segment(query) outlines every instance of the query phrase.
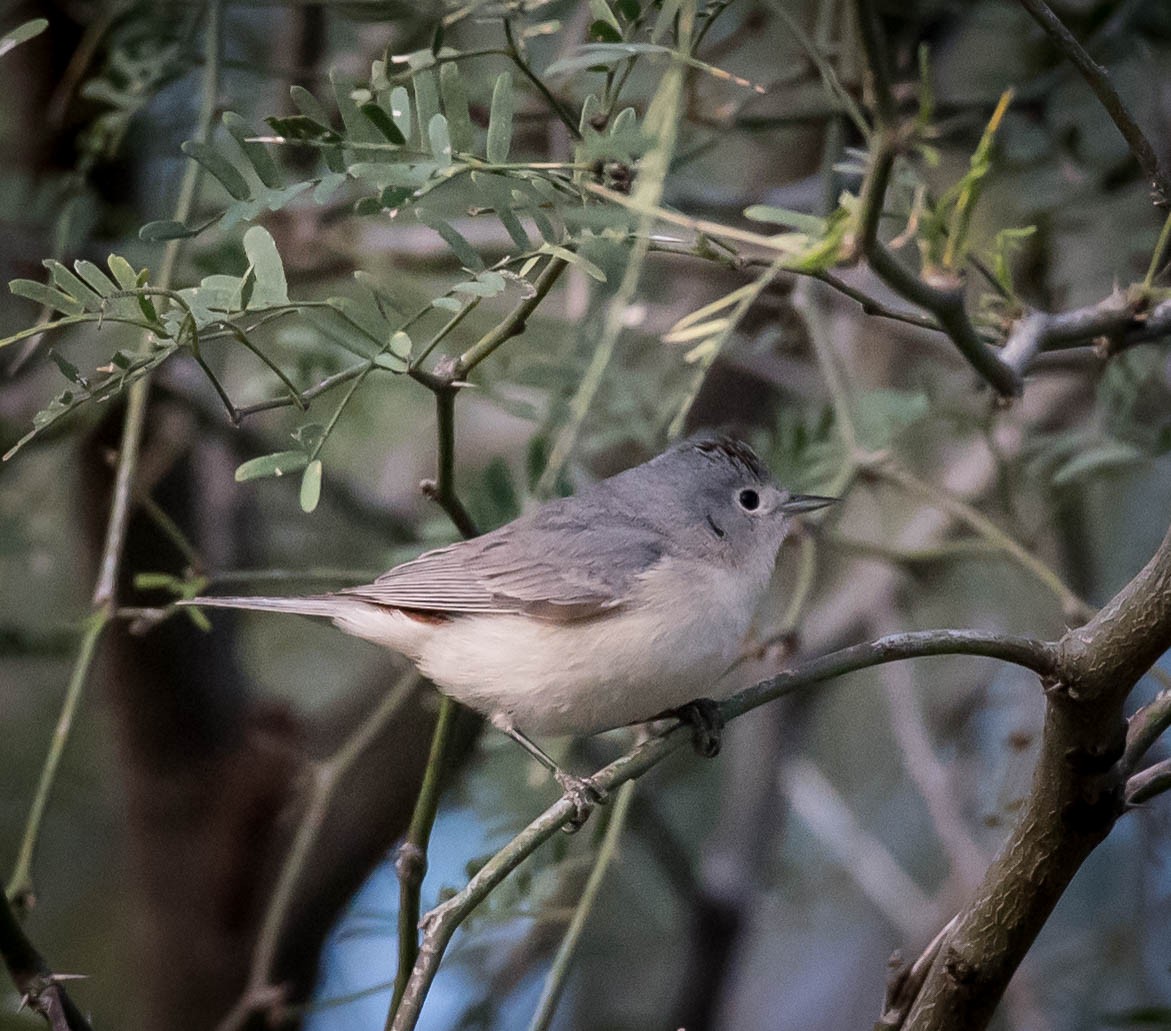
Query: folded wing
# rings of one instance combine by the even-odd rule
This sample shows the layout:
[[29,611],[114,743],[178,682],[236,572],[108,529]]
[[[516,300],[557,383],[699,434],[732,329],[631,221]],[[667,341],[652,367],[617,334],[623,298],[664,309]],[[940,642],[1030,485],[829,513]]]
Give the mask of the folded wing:
[[621,606],[629,597],[639,575],[659,561],[663,553],[654,530],[616,517],[588,519],[588,526],[576,515],[571,526],[555,504],[539,511],[534,518],[521,520],[484,536],[428,552],[383,574],[372,584],[349,588],[341,592],[373,603],[404,608],[452,613],[519,613],[559,621],[587,618]]

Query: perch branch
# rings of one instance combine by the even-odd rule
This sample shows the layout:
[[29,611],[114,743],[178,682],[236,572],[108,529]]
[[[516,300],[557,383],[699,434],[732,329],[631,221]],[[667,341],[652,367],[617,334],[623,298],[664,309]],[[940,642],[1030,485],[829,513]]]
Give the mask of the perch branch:
[[[1056,657],[1051,645],[1037,641],[972,631],[938,630],[896,634],[836,651],[765,680],[721,703],[720,710],[727,721],[775,699],[853,671],[893,661],[920,656],[959,654],[988,656],[1017,664],[1046,677],[1054,672]],[[391,1027],[393,1031],[410,1031],[415,1027],[428,990],[456,928],[519,864],[577,814],[573,799],[564,795],[489,860],[460,892],[425,915],[422,924],[424,932],[419,954]],[[600,790],[610,791],[645,774],[688,740],[677,723],[645,740],[590,778]]]

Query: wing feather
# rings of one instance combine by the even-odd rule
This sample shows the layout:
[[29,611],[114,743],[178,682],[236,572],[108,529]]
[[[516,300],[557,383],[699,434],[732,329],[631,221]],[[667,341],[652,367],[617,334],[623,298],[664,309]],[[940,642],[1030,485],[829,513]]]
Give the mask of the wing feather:
[[555,501],[534,513],[485,536],[430,551],[383,574],[372,584],[349,588],[342,592],[376,604],[447,613],[521,613],[557,621],[586,618],[620,606],[629,598],[638,576],[664,556],[657,532],[639,521],[612,512],[586,521],[569,514]]

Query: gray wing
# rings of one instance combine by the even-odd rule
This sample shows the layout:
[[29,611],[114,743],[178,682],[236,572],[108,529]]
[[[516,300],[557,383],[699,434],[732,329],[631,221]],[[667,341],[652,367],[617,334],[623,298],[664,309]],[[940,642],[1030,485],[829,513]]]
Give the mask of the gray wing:
[[620,606],[627,600],[639,574],[654,565],[663,555],[656,530],[620,516],[586,512],[565,512],[563,504],[555,502],[537,512],[482,537],[434,550],[388,571],[371,584],[346,589],[342,592],[378,604],[412,609],[458,613],[522,613],[558,621],[585,618]]

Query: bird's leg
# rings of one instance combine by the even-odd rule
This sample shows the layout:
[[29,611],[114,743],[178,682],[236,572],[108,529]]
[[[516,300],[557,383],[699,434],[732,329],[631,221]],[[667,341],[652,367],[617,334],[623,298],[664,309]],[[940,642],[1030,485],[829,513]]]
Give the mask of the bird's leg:
[[533,758],[550,772],[563,791],[575,805],[575,815],[565,829],[572,834],[583,825],[595,806],[606,801],[606,794],[604,790],[596,786],[590,778],[580,778],[564,770],[539,746],[508,721],[494,718],[491,722],[524,748]]
[[718,703],[712,699],[704,697],[696,699],[667,713],[676,717],[682,722],[690,725],[692,729],[692,744],[695,751],[704,758],[714,758],[720,752],[722,733],[725,722]]

